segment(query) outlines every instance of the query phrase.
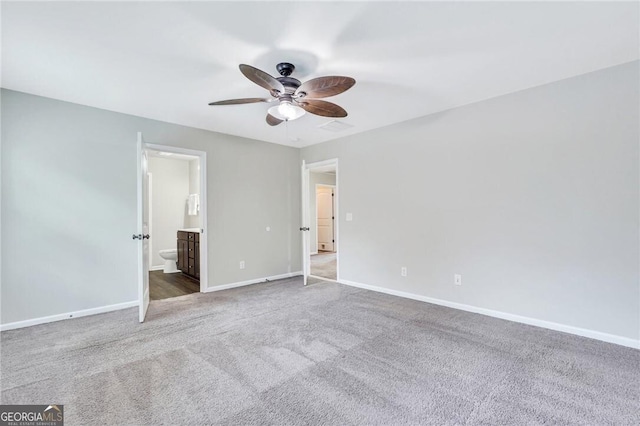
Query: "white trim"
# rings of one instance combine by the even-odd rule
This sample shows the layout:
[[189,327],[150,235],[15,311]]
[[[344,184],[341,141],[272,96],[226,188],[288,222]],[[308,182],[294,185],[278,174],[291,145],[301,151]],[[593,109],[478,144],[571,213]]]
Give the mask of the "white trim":
[[[149,271],[163,271],[164,269],[164,265],[160,265],[162,266],[153,266],[149,268]],[[167,272],[167,274],[180,273],[183,271],[177,270],[172,272]]]
[[303,273],[303,286],[307,285],[308,276],[310,272],[310,235],[309,212],[310,197],[309,196],[309,181],[310,175],[303,158],[301,168],[301,226],[307,228],[306,232],[301,228],[302,269]]
[[325,167],[325,166],[334,165],[334,163],[337,167],[338,159],[339,158],[331,158],[333,159],[329,159],[315,162],[311,163],[306,163],[306,165],[307,169]]
[[0,331],[10,330],[59,321],[69,319],[104,313],[124,309],[131,308],[140,306],[138,300],[133,301],[105,306],[66,313],[20,321],[0,325]]
[[587,329],[518,315],[474,306],[410,293],[356,282],[342,279],[339,283],[355,287],[396,296],[420,301],[448,307],[456,309],[525,324],[576,335],[633,348],[640,349],[640,341],[625,337]]
[[318,253],[318,251],[314,251],[316,252],[311,252],[310,255],[317,255]]
[[208,244],[208,200],[207,177],[207,157],[206,152],[200,151],[199,161],[198,165],[200,169],[200,191],[199,198],[200,208],[199,212],[200,216],[200,231],[199,239],[200,261],[199,265],[200,267],[200,292],[204,292],[208,286],[208,261],[209,257]]
[[200,157],[205,151],[194,150],[177,146],[156,144],[150,143],[145,143],[146,148],[156,151],[163,152],[179,154],[187,155],[196,157]]
[[[148,200],[149,220],[148,227],[149,233],[152,237],[154,235],[154,231],[152,226],[153,218],[153,211],[152,207],[153,203],[153,188],[152,173],[149,173],[147,169],[148,185]],[[148,252],[149,262],[149,271],[154,270],[151,266],[153,259],[153,239],[149,239],[148,244],[149,254]]]
[[313,275],[309,275],[310,278],[313,278],[325,281],[333,282],[336,283],[341,284],[339,281],[332,279],[324,277]]
[[189,149],[175,146],[154,144],[147,143],[146,148],[157,151],[188,155],[198,157],[200,170],[200,229],[201,229],[199,242],[200,254],[200,292],[207,292],[208,284],[208,241],[207,234],[208,230],[207,197],[207,153],[204,151]]
[[273,281],[281,279],[289,278],[302,275],[302,271],[295,271],[297,272],[292,272],[273,276],[260,278],[239,282],[233,283],[210,287],[206,288],[204,292],[212,292],[225,290],[240,287],[254,284],[263,283],[267,281]]

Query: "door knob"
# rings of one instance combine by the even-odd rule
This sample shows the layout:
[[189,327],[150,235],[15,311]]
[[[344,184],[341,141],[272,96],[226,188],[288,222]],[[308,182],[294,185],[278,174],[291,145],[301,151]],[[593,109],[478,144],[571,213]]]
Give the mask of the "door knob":
[[135,240],[135,239],[139,239],[142,240],[142,235],[140,234],[133,234],[132,238]]
[[150,235],[148,234],[144,235],[141,237],[144,239],[149,239],[150,237]]
[[300,231],[308,231],[311,229],[308,227],[302,227],[301,226]]

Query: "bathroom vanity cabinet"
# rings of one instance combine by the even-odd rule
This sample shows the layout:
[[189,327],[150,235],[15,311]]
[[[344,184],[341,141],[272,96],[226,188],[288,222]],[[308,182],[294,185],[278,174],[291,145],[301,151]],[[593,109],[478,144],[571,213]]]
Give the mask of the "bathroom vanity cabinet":
[[200,234],[197,232],[177,231],[177,238],[178,268],[184,273],[196,279],[200,280],[200,259],[199,240]]

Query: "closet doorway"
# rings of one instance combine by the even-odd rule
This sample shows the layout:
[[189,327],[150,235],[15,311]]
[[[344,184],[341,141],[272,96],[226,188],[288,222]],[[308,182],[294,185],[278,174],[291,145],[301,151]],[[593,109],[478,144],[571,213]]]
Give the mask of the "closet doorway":
[[[311,206],[310,211],[315,210],[316,216],[315,225],[316,232],[311,234],[311,243],[310,274],[314,276],[319,277],[337,280],[337,250],[335,228],[335,222],[336,218],[335,213],[335,173],[330,172],[325,175],[313,176],[316,174],[311,172],[310,177],[310,181],[319,180],[333,181],[334,185],[322,184],[315,184],[315,209]],[[313,219],[311,223],[313,227]]]

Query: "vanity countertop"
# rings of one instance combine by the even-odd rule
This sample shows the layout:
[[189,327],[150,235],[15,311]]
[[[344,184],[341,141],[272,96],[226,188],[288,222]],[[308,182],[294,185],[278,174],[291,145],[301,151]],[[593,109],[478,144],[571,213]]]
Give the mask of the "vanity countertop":
[[201,232],[201,229],[199,228],[186,228],[182,229],[178,229],[178,231],[186,232],[199,233]]

